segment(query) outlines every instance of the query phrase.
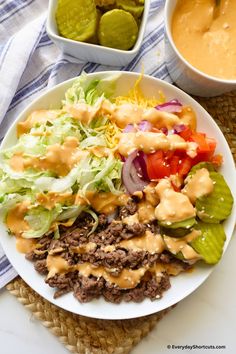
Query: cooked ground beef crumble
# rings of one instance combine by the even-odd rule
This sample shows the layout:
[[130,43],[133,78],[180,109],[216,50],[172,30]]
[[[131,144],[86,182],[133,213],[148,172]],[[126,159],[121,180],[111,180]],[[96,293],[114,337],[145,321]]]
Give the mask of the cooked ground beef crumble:
[[[27,259],[34,262],[35,269],[41,274],[47,276],[48,272],[46,261],[48,255],[58,255],[67,261],[70,266],[87,262],[96,267],[102,266],[114,276],[118,276],[123,269],[130,269],[135,270],[145,266],[151,267],[158,263],[165,264],[169,264],[177,268],[181,271],[187,270],[190,266],[186,263],[173,257],[169,252],[164,251],[160,254],[156,253],[152,254],[146,251],[127,250],[116,245],[119,241],[131,239],[136,236],[140,236],[148,229],[153,232],[158,233],[158,225],[154,222],[146,225],[138,223],[132,225],[128,225],[122,222],[123,218],[134,214],[137,210],[137,205],[135,201],[131,201],[124,207],[119,208],[118,213],[115,220],[109,221],[105,214],[99,215],[99,222],[95,233],[89,234],[93,224],[93,218],[87,215],[81,215],[71,227],[67,228],[62,226],[60,229],[60,239],[56,240],[50,235],[42,237],[34,250],[26,254]],[[88,277],[81,275],[78,270],[68,272],[47,277],[45,281],[50,286],[56,289],[54,296],[56,298],[71,291],[80,302],[87,302],[102,295],[108,302],[119,303],[123,300],[128,301],[140,302],[147,297],[153,300],[160,298],[165,290],[170,289],[170,277],[167,272],[163,272],[161,276],[157,276],[151,272],[147,271],[144,276],[136,287],[131,289],[123,289],[107,281],[102,277],[97,278],[91,275]],[[73,251],[77,248],[85,245],[92,242],[96,247],[85,252],[77,253]],[[104,252],[104,246],[117,246],[109,252]]]

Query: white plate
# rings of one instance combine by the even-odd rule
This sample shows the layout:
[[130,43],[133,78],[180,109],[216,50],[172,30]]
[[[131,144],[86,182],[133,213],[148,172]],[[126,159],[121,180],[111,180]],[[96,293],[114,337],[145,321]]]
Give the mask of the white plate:
[[[82,304],[70,293],[57,299],[53,298],[54,290],[44,283],[44,278],[35,271],[32,263],[26,260],[23,255],[17,252],[15,248],[15,241],[14,237],[9,237],[5,225],[0,224],[0,239],[5,252],[10,261],[24,281],[38,293],[52,303],[64,309],[74,313],[95,318],[108,319],[124,319],[133,318],[150,314],[160,311],[180,301],[199,287],[208,277],[215,267],[211,266],[197,265],[193,272],[180,274],[176,277],[171,278],[171,288],[165,292],[162,299],[152,302],[147,299],[140,303],[128,303],[114,304],[106,302],[104,299],[94,300],[90,303]],[[206,111],[195,101],[189,96],[176,87],[165,82],[151,77],[145,76],[142,81],[141,86],[145,95],[150,97],[157,96],[160,89],[168,99],[178,98],[183,104],[190,105],[195,111],[197,115],[198,125],[198,130],[207,133],[210,137],[214,137],[218,143],[218,152],[222,153],[224,157],[224,164],[221,171],[230,187],[236,201],[236,175],[234,163],[229,147],[222,133],[214,121]],[[71,79],[53,88],[42,95],[28,106],[17,119],[13,125],[9,130],[2,144],[1,148],[5,148],[12,145],[16,142],[16,126],[17,122],[24,120],[30,112],[38,109],[59,108],[65,92],[72,84],[74,79]],[[117,94],[126,94],[140,75],[135,73],[123,72],[118,79],[117,90]],[[224,252],[228,245],[234,229],[236,214],[236,209],[234,205],[231,215],[224,224],[227,237],[224,249]],[[89,79],[105,77],[115,72],[91,73]]]

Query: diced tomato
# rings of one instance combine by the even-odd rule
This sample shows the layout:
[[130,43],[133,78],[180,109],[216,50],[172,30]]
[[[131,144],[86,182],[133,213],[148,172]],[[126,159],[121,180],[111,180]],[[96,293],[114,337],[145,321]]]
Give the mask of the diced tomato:
[[189,172],[192,167],[192,159],[189,157],[187,156],[183,158],[179,161],[178,174],[181,176],[186,176]]
[[218,155],[214,155],[211,160],[211,161],[215,166],[219,167],[221,166],[223,162],[223,158],[222,155],[216,154]]
[[159,179],[170,176],[170,166],[168,162],[165,158],[163,151],[159,150],[153,154],[147,155],[147,169],[148,175],[150,179]]
[[214,152],[217,144],[215,140],[216,139],[210,138],[207,137],[206,140],[208,144],[210,152]]
[[188,140],[189,140],[193,133],[190,127],[189,126],[185,126],[184,130],[178,133],[178,135],[182,137],[183,139],[187,141]]
[[164,152],[160,150],[153,154],[147,155],[147,169],[148,175],[150,179],[159,179],[173,175],[177,174],[182,177],[187,175],[193,165],[193,160],[189,157],[183,151],[179,151],[171,152],[172,151]]
[[188,140],[194,142],[198,144],[198,149],[196,150],[200,153],[203,153],[211,151],[210,150],[210,148],[208,144],[206,139],[206,135],[204,133],[194,132]]
[[169,160],[168,161],[172,159],[172,158],[175,154],[175,151],[174,150],[170,150],[168,151],[167,151],[164,153],[165,159]]
[[191,158],[187,155],[185,151],[170,151],[164,152],[159,150],[153,154],[147,155],[147,169],[148,175],[150,179],[159,179],[173,175],[177,174],[181,177],[185,177],[193,166],[200,162],[208,161],[213,163],[219,166],[222,162],[222,158],[219,154],[214,156],[216,146],[216,142],[214,139],[206,137],[206,134],[199,132],[192,132],[190,128],[186,127],[179,135],[183,138],[189,141],[195,142],[198,146],[197,151],[197,155],[195,158]]
[[178,173],[178,172],[180,157],[176,155],[172,156],[172,157],[170,161],[170,173],[174,175]]

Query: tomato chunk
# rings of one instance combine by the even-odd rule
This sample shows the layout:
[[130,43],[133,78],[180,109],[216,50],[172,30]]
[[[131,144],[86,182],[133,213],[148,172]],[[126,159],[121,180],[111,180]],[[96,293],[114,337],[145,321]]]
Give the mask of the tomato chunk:
[[180,176],[186,176],[189,172],[192,167],[192,162],[193,162],[191,158],[187,156],[183,157],[179,162],[178,173]]
[[204,133],[194,132],[188,140],[194,142],[198,144],[198,149],[197,149],[199,153],[203,153],[211,151],[210,150],[209,146],[207,142],[206,137]]
[[170,171],[172,175],[174,175],[178,173],[179,165],[180,157],[176,155],[173,155],[170,161]]
[[148,175],[150,179],[159,179],[170,176],[170,166],[167,160],[166,158],[165,160],[164,152],[160,150],[159,150],[154,153],[149,155],[147,155],[147,169]]
[[184,131],[182,131],[177,134],[183,138],[183,139],[187,141],[188,140],[189,140],[193,133],[190,127],[189,126],[185,126],[183,130]]

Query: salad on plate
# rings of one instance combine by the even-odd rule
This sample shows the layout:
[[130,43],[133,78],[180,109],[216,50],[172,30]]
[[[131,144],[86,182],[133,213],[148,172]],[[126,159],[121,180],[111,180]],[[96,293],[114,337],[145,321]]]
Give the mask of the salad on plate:
[[146,98],[140,89],[140,78],[126,96],[114,96],[117,76],[89,81],[84,73],[66,92],[60,109],[34,110],[26,120],[17,124],[17,144],[0,151],[0,214],[11,235],[15,237],[17,250],[26,254],[26,258],[34,263],[35,270],[45,276],[46,283],[55,289],[55,297],[71,291],[80,302],[87,302],[102,295],[107,301],[119,303],[123,300],[139,302],[146,298],[153,300],[160,298],[169,287],[171,277],[190,270],[200,261],[212,265],[217,263],[221,258],[226,237],[223,222],[231,213],[233,202],[231,191],[219,170],[224,158],[214,152],[218,141],[197,130],[195,112],[190,106],[186,106],[174,98],[167,102],[163,94],[159,93],[159,99]]

